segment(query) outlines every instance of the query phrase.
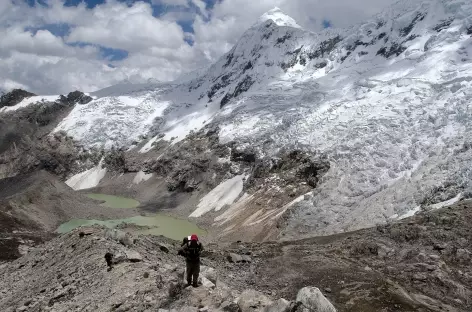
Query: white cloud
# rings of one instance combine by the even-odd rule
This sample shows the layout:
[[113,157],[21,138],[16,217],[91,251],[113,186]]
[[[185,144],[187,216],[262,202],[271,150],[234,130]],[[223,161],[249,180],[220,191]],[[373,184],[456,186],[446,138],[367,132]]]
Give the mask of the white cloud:
[[[76,89],[91,91],[111,85],[125,79],[140,80],[151,78],[162,80],[171,80],[184,73],[214,61],[231,48],[237,41],[245,30],[255,23],[260,15],[277,5],[302,26],[313,31],[319,30],[323,19],[329,19],[335,27],[345,27],[363,20],[379,11],[393,0],[250,0],[228,0],[218,1],[209,9],[204,0],[152,0],[151,2],[165,8],[157,17],[153,15],[153,9],[148,2],[137,1],[128,4],[115,0],[108,0],[90,10],[83,1],[77,6],[64,6],[64,0],[47,0],[48,6],[38,5],[31,7],[21,0],[0,0],[0,89],[20,87],[42,94],[66,93]],[[109,60],[100,58],[101,53],[98,46],[129,51],[128,58],[111,62],[113,67],[108,66]],[[68,25],[71,31],[63,37],[54,35],[46,26],[52,24]],[[177,22],[193,25],[194,33],[185,33]],[[81,43],[78,47],[70,43]],[[189,39],[194,45],[188,44]]]
[[24,31],[23,29],[16,27],[0,29],[0,36],[2,39],[0,42],[0,55],[9,55],[13,52],[29,53],[38,56],[48,56],[77,57],[86,59],[96,57],[99,49],[89,46],[81,48],[79,47],[73,47],[66,45],[60,37],[56,37],[49,30],[39,30],[34,34],[30,31]]
[[153,17],[152,7],[148,4],[143,2],[139,2],[130,7],[125,4],[110,2],[93,10],[93,17],[86,23],[79,23],[72,30],[67,40],[69,42],[87,42],[102,45],[113,48],[126,50],[132,52],[155,46],[170,48],[179,48],[184,42],[184,34],[181,28],[177,23],[168,21],[163,21]]

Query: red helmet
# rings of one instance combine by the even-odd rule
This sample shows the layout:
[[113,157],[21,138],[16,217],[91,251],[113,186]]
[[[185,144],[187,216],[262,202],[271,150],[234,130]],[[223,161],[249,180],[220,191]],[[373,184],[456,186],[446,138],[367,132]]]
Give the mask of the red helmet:
[[198,241],[198,236],[196,234],[192,234],[191,237],[191,239],[189,240],[194,241]]

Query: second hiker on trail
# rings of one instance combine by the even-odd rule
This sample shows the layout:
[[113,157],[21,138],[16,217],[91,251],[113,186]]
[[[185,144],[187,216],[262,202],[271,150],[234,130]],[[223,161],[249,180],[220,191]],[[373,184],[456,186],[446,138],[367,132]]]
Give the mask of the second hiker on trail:
[[203,250],[203,245],[199,241],[197,235],[193,234],[184,246],[180,249],[178,254],[184,256],[186,259],[186,277],[188,286],[192,285],[194,287],[198,287],[198,279],[200,271],[200,255]]

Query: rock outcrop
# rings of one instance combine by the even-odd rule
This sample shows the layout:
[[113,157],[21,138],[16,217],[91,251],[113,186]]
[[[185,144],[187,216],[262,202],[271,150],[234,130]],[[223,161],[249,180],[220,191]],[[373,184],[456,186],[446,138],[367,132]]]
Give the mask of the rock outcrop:
[[25,99],[36,95],[34,94],[21,89],[15,89],[10,92],[1,95],[0,98],[0,108],[7,106],[13,106],[19,103]]

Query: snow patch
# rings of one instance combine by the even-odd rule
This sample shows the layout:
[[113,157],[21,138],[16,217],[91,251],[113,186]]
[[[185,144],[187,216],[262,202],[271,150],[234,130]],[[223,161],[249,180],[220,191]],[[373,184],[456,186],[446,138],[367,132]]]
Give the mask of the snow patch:
[[415,214],[421,210],[421,206],[418,206],[413,209],[398,217],[398,220],[400,220],[410,217],[414,216]]
[[243,183],[244,175],[239,175],[232,178],[221,183],[204,197],[203,197],[198,205],[196,210],[189,217],[199,217],[213,210],[218,211],[226,205],[230,205],[233,204],[243,190]]
[[154,174],[150,173],[149,174],[142,171],[139,171],[136,175],[134,179],[133,178],[133,183],[136,184],[140,184],[141,182],[149,180],[153,175]]
[[158,135],[151,139],[141,148],[139,152],[141,153],[145,153],[149,152],[152,148],[154,143],[158,140],[160,136]]
[[103,159],[102,159],[99,164],[95,167],[86,171],[73,176],[65,182],[68,186],[75,190],[80,190],[92,188],[97,186],[104,177],[106,175],[107,169],[102,167]]
[[460,201],[462,197],[462,193],[459,193],[457,196],[451,199],[436,204],[430,205],[431,208],[436,210],[444,207],[450,206]]

